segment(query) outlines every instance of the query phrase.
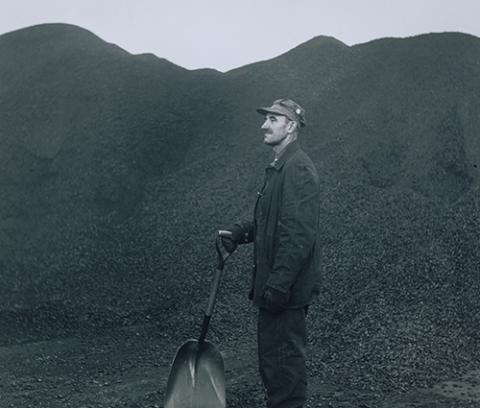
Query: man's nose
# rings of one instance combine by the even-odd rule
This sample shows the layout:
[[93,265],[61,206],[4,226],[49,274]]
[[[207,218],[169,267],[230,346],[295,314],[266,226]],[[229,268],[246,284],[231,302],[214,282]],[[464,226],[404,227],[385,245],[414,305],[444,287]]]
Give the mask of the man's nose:
[[267,129],[268,127],[268,122],[269,121],[265,120],[262,125],[261,128],[262,129]]

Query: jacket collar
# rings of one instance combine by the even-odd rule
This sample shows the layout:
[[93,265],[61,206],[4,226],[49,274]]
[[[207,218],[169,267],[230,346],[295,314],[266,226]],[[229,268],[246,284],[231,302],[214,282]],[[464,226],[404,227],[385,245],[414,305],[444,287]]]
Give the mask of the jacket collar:
[[300,145],[298,141],[299,140],[294,140],[286,146],[282,152],[281,151],[280,156],[271,163],[270,163],[268,167],[275,168],[277,171],[280,170],[288,159],[293,156],[294,153],[300,149]]

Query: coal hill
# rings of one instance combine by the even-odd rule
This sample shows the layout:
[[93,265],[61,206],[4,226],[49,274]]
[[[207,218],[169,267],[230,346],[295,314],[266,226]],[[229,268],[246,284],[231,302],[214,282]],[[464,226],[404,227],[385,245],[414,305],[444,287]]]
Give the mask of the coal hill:
[[[160,332],[192,336],[201,315],[215,265],[214,232],[250,215],[270,152],[261,145],[261,119],[254,108],[288,95],[307,109],[307,126],[300,138],[321,174],[321,210],[323,291],[311,314],[311,374],[369,392],[392,392],[423,385],[477,367],[479,363],[480,293],[479,212],[480,118],[480,39],[461,33],[428,34],[404,39],[386,38],[351,47],[329,37],[317,37],[276,58],[222,73],[208,69],[190,71],[149,54],[133,55],[79,27],[62,24],[50,24],[31,27],[0,36],[0,316],[5,344],[92,332],[154,322]],[[254,329],[247,297],[252,248],[242,247],[228,262],[212,330],[216,340],[253,337]]]

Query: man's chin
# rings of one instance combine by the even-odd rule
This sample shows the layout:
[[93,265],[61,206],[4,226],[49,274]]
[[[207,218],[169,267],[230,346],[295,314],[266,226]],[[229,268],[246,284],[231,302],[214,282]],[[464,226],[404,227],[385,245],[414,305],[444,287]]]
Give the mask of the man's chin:
[[265,135],[263,142],[266,145],[271,146],[276,144],[275,142],[271,140],[266,136]]

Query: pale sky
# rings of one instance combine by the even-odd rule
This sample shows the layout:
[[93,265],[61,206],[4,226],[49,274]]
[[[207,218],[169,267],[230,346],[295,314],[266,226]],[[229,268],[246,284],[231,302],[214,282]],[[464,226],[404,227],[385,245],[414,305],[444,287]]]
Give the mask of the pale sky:
[[13,0],[0,0],[0,34],[33,25],[44,23],[60,22],[78,25],[92,32],[104,40],[118,45],[132,54],[151,53],[189,69],[210,68],[225,71],[251,63],[275,57],[318,35],[332,36],[349,45],[357,44],[384,37],[403,37],[432,32],[457,31],[480,36],[480,0],[234,0]]

